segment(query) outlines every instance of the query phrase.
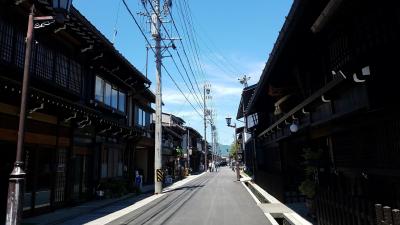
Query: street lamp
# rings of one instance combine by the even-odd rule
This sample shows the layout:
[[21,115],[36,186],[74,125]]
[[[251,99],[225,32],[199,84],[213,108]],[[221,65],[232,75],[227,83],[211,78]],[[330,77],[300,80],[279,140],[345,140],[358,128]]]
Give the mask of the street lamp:
[[229,116],[228,116],[224,119],[226,119],[227,126],[230,127],[235,128],[235,143],[234,141],[236,152],[235,157],[236,165],[236,169],[237,181],[240,181],[240,173],[239,169],[238,154],[237,143],[236,128],[236,124],[231,125],[231,120],[233,119]]
[[23,163],[22,159],[24,139],[25,127],[26,111],[29,81],[30,55],[31,57],[32,42],[34,34],[33,30],[39,28],[43,27],[52,23],[55,21],[60,22],[64,22],[68,12],[72,3],[72,0],[53,0],[53,8],[56,13],[56,17],[48,16],[35,17],[35,5],[32,4],[30,13],[29,15],[26,42],[23,77],[20,112],[19,117],[19,125],[17,141],[17,145],[16,160],[14,164],[14,167],[10,175],[7,203],[6,225],[16,225],[20,224],[23,199],[25,177],[25,173],[23,169]]

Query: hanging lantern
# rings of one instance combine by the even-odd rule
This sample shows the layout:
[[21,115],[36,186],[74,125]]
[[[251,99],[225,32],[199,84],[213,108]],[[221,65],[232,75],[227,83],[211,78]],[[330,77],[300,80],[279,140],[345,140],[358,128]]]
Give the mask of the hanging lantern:
[[66,20],[68,12],[69,13],[71,5],[72,5],[72,0],[52,0],[52,5],[54,10],[56,14],[56,18],[55,19],[57,23],[64,23]]

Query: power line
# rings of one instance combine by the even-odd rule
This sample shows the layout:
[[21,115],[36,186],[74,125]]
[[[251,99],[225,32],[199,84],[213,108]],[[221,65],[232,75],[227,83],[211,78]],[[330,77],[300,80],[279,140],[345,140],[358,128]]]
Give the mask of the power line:
[[[184,19],[184,14],[182,10],[182,6],[179,0],[178,2],[179,8],[178,15],[178,16],[181,20],[181,26],[185,32],[187,36],[188,40],[189,46],[193,55],[194,61],[195,61],[199,71],[201,71],[203,75],[204,83],[205,81],[205,73],[201,65],[202,65],[200,61],[201,61],[199,56],[198,45],[196,44],[196,40],[191,40],[196,38],[193,34],[193,27],[191,27],[191,32],[194,37],[195,38],[191,38],[191,36],[188,30],[187,20]],[[171,15],[171,19],[173,19],[172,16],[172,12]],[[188,20],[190,19],[189,17]]]
[[[222,54],[217,54],[222,58],[214,57],[218,60],[223,64],[225,65],[227,69],[230,69],[230,72],[226,74],[230,75],[232,72],[238,74],[242,74],[238,68],[229,60]],[[186,0],[182,0],[185,5],[185,12],[187,12],[183,15],[187,15],[188,19],[187,18],[188,23],[190,23],[194,21],[193,17],[194,17],[193,13],[191,13],[191,9],[190,9],[189,5]],[[202,40],[205,45],[205,46],[210,52],[211,53],[215,52],[208,45],[206,40],[202,38],[201,39],[201,35],[199,35],[200,39]],[[206,34],[205,32],[204,33],[205,35],[203,36],[208,37],[209,41],[210,42],[214,49],[218,50],[218,48]],[[225,72],[226,72],[225,68],[220,67],[220,65],[213,60],[211,61],[219,68]],[[193,32],[196,33],[198,33],[194,30],[193,28]],[[200,24],[199,27],[201,28]]]
[[[142,35],[145,39],[148,45],[151,46],[151,44],[150,42],[144,33],[135,17],[127,4],[125,0],[122,0],[126,9],[130,15],[131,17],[134,21]],[[179,86],[176,82],[172,77],[168,71],[162,63],[162,66],[175,85],[180,91],[187,101],[195,110],[198,113],[197,109],[195,109],[191,102],[190,102],[184,94]],[[153,48],[149,48],[154,52],[152,53],[156,54]],[[200,114],[199,114],[200,116],[202,115]]]
[[114,46],[115,42],[115,41],[117,34],[118,30],[117,32],[117,26],[119,17],[120,9],[121,1],[119,1],[116,15],[116,18],[113,31],[113,36],[112,43]]
[[[199,86],[199,85],[195,76],[194,77],[194,73],[191,66],[190,65],[189,58],[187,54],[186,50],[183,43],[181,39],[180,38],[180,43],[181,43],[184,54],[189,65],[189,67],[192,73],[199,92],[201,92]],[[178,30],[173,17],[172,14],[170,14],[171,20],[174,27],[178,35],[179,37],[180,35],[179,30]]]
[[[189,76],[186,68],[180,55],[178,51],[176,51],[178,57],[185,71],[186,75],[187,76],[193,90],[196,92],[196,91],[193,86],[193,84]],[[201,95],[201,92],[198,84],[192,69],[190,63],[188,63],[188,65],[191,71],[197,85],[198,90],[200,95]],[[173,40],[167,30],[163,23],[161,23],[161,25],[163,28],[166,34],[170,40]],[[148,0],[148,3],[149,1],[151,7],[153,10],[154,12],[154,7],[152,3]],[[167,48],[168,53],[172,56],[172,53]],[[158,15],[157,16],[158,20],[161,21],[161,17],[160,19]],[[146,10],[147,12],[147,9]]]
[[[196,93],[196,90],[195,90],[188,74],[186,69],[183,64],[182,64],[184,69],[186,73],[186,77],[188,78],[190,84],[191,84],[193,92],[191,90],[178,66],[172,54],[167,47],[167,51],[171,56],[172,60],[178,72],[181,76],[186,86],[191,94],[193,95],[194,99],[198,105],[202,108],[201,101]],[[161,24],[165,31],[169,39],[172,40],[172,39],[168,32],[162,22]],[[153,10],[155,10],[150,0],[147,2],[149,2]],[[145,6],[144,8],[149,15],[150,15],[150,13]],[[161,20],[157,14],[157,18],[160,22]],[[179,56],[181,63],[183,62],[182,61],[179,54],[177,55]],[[161,41],[166,45],[164,40]]]
[[[142,35],[145,39],[148,45],[151,46],[151,44],[147,37],[141,28],[141,27],[133,14],[130,9],[125,0],[122,0],[125,6],[125,7],[133,20],[134,20],[135,23],[139,29]],[[155,55],[156,53],[152,47],[151,50],[152,50]]]
[[190,105],[197,113],[202,119],[203,117],[193,105],[186,96],[180,88],[169,72],[164,65],[163,63],[162,66],[167,74],[170,78],[181,93],[184,97],[186,100]]

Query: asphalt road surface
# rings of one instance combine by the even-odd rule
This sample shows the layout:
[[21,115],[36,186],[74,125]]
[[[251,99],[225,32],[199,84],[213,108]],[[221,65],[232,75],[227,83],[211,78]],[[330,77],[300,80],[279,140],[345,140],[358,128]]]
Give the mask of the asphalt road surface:
[[110,224],[131,224],[140,225],[144,224],[151,225],[165,224],[178,225],[229,225],[256,225],[269,224],[264,214],[241,183],[236,181],[236,175],[231,169],[225,167],[216,172],[208,173],[174,190],[142,207],[123,216],[109,223]]

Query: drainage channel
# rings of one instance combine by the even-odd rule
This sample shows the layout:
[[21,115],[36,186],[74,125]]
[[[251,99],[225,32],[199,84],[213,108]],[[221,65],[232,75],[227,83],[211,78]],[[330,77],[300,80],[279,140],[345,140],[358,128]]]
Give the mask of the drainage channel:
[[[266,204],[270,203],[261,193],[250,184],[250,182],[246,181],[244,183],[254,195],[261,203],[262,204]],[[290,223],[283,218],[279,218],[275,217],[273,219],[280,225],[289,225],[292,223]]]
[[257,198],[262,204],[270,203],[269,202],[265,197],[248,182],[244,182],[245,184]]

